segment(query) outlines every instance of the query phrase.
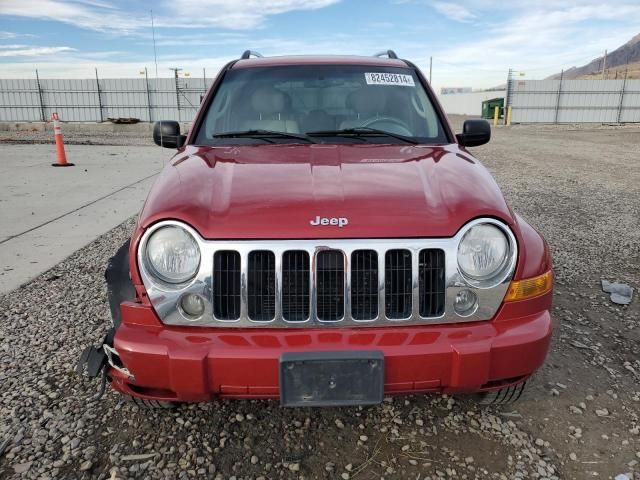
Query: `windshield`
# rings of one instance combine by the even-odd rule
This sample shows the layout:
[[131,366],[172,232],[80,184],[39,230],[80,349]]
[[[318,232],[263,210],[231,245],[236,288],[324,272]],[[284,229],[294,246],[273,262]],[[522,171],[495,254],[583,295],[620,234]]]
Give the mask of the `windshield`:
[[416,143],[448,143],[446,134],[430,99],[415,72],[409,68],[351,65],[302,65],[296,66],[258,67],[233,69],[227,72],[212,102],[206,110],[204,119],[196,136],[196,144],[204,145],[223,144],[300,143],[307,134],[314,142],[329,143],[406,143],[408,139]]

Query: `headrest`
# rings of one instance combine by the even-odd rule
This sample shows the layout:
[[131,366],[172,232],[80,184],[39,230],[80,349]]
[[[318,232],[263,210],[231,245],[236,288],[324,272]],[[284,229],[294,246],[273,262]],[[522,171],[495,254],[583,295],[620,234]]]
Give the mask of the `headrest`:
[[361,114],[370,115],[383,112],[386,102],[386,97],[381,89],[376,89],[376,87],[363,87],[355,91],[351,92],[347,98],[347,106],[356,112]]
[[280,113],[285,111],[288,104],[288,96],[284,93],[272,87],[260,87],[252,94],[251,101],[252,108],[257,112],[267,114]]

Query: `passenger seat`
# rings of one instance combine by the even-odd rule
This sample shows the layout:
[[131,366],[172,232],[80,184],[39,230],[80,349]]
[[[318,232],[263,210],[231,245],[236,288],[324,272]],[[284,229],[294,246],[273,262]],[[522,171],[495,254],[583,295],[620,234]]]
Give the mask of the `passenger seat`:
[[250,118],[242,122],[241,126],[241,130],[248,130],[259,129],[293,133],[299,133],[299,126],[297,121],[289,119],[288,105],[292,104],[288,95],[272,87],[262,87],[253,92],[251,99],[252,114],[255,118]]

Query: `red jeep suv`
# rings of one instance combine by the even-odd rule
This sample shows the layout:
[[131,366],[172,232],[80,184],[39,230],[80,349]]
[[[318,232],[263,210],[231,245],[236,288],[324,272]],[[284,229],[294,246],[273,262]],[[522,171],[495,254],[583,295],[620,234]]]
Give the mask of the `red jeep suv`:
[[149,193],[131,238],[110,261],[106,274],[114,326],[99,347],[87,347],[77,368],[111,383],[112,388],[145,404],[206,401],[216,398],[279,398],[283,406],[319,406],[376,404],[387,394],[445,393],[480,393],[483,401],[506,402],[518,399],[528,378],[543,364],[552,333],[551,306],[553,275],[549,250],[543,238],[508,206],[491,174],[466,149],[489,141],[491,128],[485,120],[466,120],[462,133],[455,135],[423,74],[411,63],[388,51],[372,57],[338,56],[263,57],[249,50],[223,68],[204,99],[187,135],[181,135],[178,122],[162,121],[153,126],[156,144],[178,150]]

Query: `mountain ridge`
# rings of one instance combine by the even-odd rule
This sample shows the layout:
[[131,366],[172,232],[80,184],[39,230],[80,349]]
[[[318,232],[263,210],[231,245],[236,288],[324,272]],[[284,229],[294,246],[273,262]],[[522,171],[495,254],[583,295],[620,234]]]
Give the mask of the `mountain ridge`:
[[[631,38],[628,42],[607,54],[606,67],[604,78],[623,77],[627,65],[629,65],[630,78],[634,78],[636,72],[640,70],[640,32]],[[578,67],[574,66],[566,70],[562,73],[557,73],[546,78],[548,79],[558,79],[562,76],[563,79],[571,79],[594,78],[601,78],[604,61],[604,55],[603,55],[582,66]]]

